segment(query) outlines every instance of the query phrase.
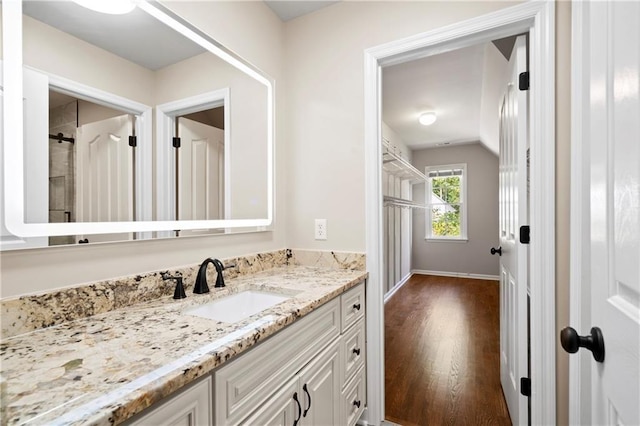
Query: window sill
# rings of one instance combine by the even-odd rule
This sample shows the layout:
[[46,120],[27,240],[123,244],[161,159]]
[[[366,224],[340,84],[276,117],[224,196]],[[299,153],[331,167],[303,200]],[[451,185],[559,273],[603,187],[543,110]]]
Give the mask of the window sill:
[[429,242],[446,243],[452,243],[450,242],[457,243],[466,243],[468,242],[468,238],[425,238],[425,241]]

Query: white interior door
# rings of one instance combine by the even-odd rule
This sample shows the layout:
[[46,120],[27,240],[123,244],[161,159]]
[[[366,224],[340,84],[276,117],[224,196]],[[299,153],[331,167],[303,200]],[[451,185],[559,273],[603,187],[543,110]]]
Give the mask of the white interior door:
[[[584,159],[584,197],[587,208],[578,211],[584,227],[589,250],[572,250],[572,256],[578,256],[584,271],[582,280],[572,297],[572,310],[587,312],[581,324],[575,323],[580,335],[589,335],[591,326],[601,328],[604,344],[604,361],[598,363],[584,349],[570,360],[579,364],[580,377],[572,379],[572,404],[581,404],[580,422],[602,425],[640,425],[640,2],[609,1],[605,2],[586,2],[578,8],[583,26],[583,66],[579,68],[585,82],[581,118],[583,125],[581,146],[574,145],[573,157]],[[581,302],[577,289],[591,290]],[[578,396],[583,388],[591,389],[588,393]]]
[[500,245],[502,253],[500,259],[500,371],[503,390],[513,424],[528,424],[528,398],[520,394],[520,378],[528,377],[527,364],[527,246],[519,243],[519,226],[526,224],[527,212],[526,158],[527,136],[527,91],[519,90],[519,74],[526,71],[526,39],[524,35],[517,38],[509,63],[510,81],[505,92],[500,110],[500,150],[499,161]]
[[178,220],[207,220],[224,218],[224,130],[179,116],[178,121],[178,133],[181,139],[181,146],[179,150],[178,195]]
[[[124,115],[86,124],[78,128],[76,145],[77,155],[77,222],[99,222],[130,221],[134,220],[133,207],[133,155],[128,138],[132,133],[133,129],[132,116]],[[133,238],[131,233],[121,233],[117,234],[106,234],[84,235],[77,237],[81,239],[87,238],[90,242],[120,241]]]
[[[24,82],[23,101],[24,127],[23,131],[24,147],[25,223],[48,223],[49,189],[49,183],[48,172],[49,168],[48,141],[49,113],[48,115],[49,91],[49,82],[47,76],[29,69],[24,69],[23,74]],[[41,237],[23,238],[12,235],[6,228],[3,220],[0,229],[0,243],[3,250],[40,247],[48,246],[48,237]],[[4,212],[4,174],[0,174],[0,211]],[[4,103],[2,86],[0,88],[0,117]],[[2,131],[1,122],[0,118],[0,132]],[[0,152],[0,161],[3,158]],[[2,152],[4,146],[0,146]]]

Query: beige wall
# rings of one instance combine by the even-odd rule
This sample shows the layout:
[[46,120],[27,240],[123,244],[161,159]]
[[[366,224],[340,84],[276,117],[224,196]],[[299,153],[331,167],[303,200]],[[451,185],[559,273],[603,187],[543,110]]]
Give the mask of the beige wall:
[[23,16],[23,60],[26,65],[44,71],[148,105],[153,105],[155,80],[153,72],[149,70],[76,38],[27,16]]
[[[364,251],[365,247],[365,231],[364,116],[364,49],[497,10],[514,4],[509,2],[400,2],[388,1],[384,2],[342,2],[286,23],[286,52],[288,121],[289,171],[295,178],[288,181],[288,209],[290,217],[287,234],[291,246],[304,248]],[[328,241],[314,241],[313,226],[315,218],[327,218]]]
[[[291,247],[361,251],[365,249],[364,172],[364,112],[363,49],[439,27],[513,5],[508,2],[389,2],[342,2],[286,23],[286,52],[288,121],[288,155],[289,173],[296,179],[289,179],[287,188],[289,220],[287,231],[287,242]],[[569,51],[571,22],[569,2],[557,2],[557,96],[561,100],[557,106],[557,156],[556,167],[558,171],[557,240],[557,324],[562,327],[568,314],[568,220],[570,118]],[[558,352],[558,379],[557,416],[559,424],[568,424],[568,372],[565,355]],[[314,218],[328,218],[328,241],[315,241],[313,235]]]
[[[263,2],[183,2],[169,3],[174,10],[276,79],[276,220],[273,232],[230,236],[216,236],[42,249],[0,254],[3,297],[70,285],[78,283],[199,262],[206,256],[225,257],[285,247],[365,251],[364,173],[363,49],[487,13],[514,4],[509,2],[390,2],[342,2],[282,25]],[[557,114],[557,239],[558,325],[568,316],[568,268],[569,103],[570,88],[569,81],[570,3],[558,1]],[[567,394],[568,373],[565,355],[558,355],[558,423],[567,424]],[[320,242],[313,239],[313,222],[315,218],[328,218],[328,241]]]
[[[499,276],[499,258],[490,254],[490,248],[498,246],[499,225],[498,196],[498,157],[481,144],[476,144],[426,149],[413,152],[413,165],[424,173],[425,166],[434,166],[461,163],[467,163],[467,230],[468,242],[425,241],[425,215],[421,212],[413,215],[412,269]],[[425,184],[417,184],[413,186],[413,200],[420,203],[425,203]]]
[[[63,247],[4,252],[0,253],[1,297],[8,297],[68,286],[98,280],[197,263],[210,256],[221,258],[283,248],[285,244],[284,184],[285,180],[284,143],[281,135],[276,135],[276,202],[275,221],[271,232],[216,236],[209,236]],[[263,2],[211,2],[180,3],[175,8],[188,19],[196,23],[200,28],[268,73],[278,82],[284,80],[283,65],[283,25]],[[132,99],[135,93],[147,93],[139,87],[129,90],[102,88]],[[284,102],[278,101],[276,116],[278,120],[277,129],[284,127]],[[39,62],[32,65],[44,69],[44,58],[36,58]],[[68,70],[55,68],[48,70],[62,75]],[[283,99],[281,91],[277,86],[276,98]],[[86,84],[103,84],[102,80],[97,79]]]

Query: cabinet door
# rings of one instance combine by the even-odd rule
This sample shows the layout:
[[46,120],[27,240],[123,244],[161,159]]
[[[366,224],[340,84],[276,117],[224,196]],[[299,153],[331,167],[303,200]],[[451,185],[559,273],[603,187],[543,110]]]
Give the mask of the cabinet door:
[[132,425],[139,426],[207,426],[212,424],[213,417],[211,411],[211,406],[212,396],[211,392],[212,386],[212,381],[211,377],[207,377],[206,379],[164,402],[160,403],[158,407],[150,409],[150,412],[132,423]]
[[340,366],[340,340],[338,339],[319,355],[306,367],[299,373],[303,413],[300,424],[321,426],[338,425],[344,423],[340,421],[340,397],[341,393]]
[[285,385],[269,399],[256,411],[252,415],[241,422],[242,425],[253,426],[253,425],[268,426],[292,426],[300,419],[302,411],[302,399],[299,392],[299,382],[297,376]]

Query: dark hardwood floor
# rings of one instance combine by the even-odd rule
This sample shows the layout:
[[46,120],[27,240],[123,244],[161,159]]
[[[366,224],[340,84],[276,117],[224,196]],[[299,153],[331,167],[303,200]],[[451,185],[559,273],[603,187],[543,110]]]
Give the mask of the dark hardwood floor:
[[497,281],[415,275],[385,304],[385,365],[386,419],[404,426],[415,425],[511,425],[500,383],[499,362],[499,285]]

